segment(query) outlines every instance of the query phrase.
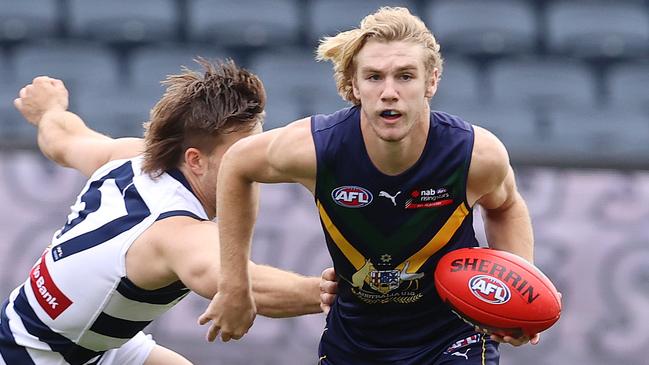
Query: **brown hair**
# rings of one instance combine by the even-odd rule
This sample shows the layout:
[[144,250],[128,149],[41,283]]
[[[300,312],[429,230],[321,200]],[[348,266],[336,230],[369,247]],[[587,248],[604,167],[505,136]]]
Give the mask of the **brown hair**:
[[438,75],[441,76],[443,69],[443,61],[440,51],[440,46],[433,35],[421,19],[411,14],[407,8],[397,7],[381,7],[378,11],[365,17],[360,23],[360,27],[340,33],[335,36],[321,39],[317,51],[316,60],[321,61],[332,61],[334,68],[334,75],[337,85],[338,92],[342,98],[359,106],[360,102],[353,94],[352,82],[356,68],[354,58],[369,39],[376,39],[382,41],[408,41],[423,45],[426,52],[425,66],[427,72],[432,72],[434,68],[438,68]]
[[244,69],[237,67],[232,60],[211,62],[201,58],[194,60],[204,68],[203,75],[183,67],[181,74],[168,76],[162,83],[167,86],[166,92],[150,112],[150,121],[145,124],[145,149],[142,170],[154,176],[158,176],[164,172],[179,165],[187,148],[194,147],[207,154],[211,153],[218,143],[220,135],[236,131],[251,130],[263,121],[266,96],[261,80],[255,75]]

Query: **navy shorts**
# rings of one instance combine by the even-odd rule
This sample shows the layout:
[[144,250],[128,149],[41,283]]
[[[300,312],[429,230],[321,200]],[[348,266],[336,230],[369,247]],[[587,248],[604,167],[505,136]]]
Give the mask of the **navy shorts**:
[[[472,332],[463,334],[446,345],[444,350],[436,356],[435,355],[429,356],[430,362],[420,358],[414,362],[418,364],[427,365],[498,365],[500,356],[499,351],[499,343],[490,339],[490,337],[476,332]],[[318,363],[320,365],[342,365],[333,362],[325,356],[320,356]],[[349,359],[351,360],[344,363],[359,363],[363,362]]]
[[450,345],[440,356],[436,361],[431,364],[435,365],[499,365],[499,343],[490,339],[488,335],[478,333],[474,333],[466,337],[459,339]]

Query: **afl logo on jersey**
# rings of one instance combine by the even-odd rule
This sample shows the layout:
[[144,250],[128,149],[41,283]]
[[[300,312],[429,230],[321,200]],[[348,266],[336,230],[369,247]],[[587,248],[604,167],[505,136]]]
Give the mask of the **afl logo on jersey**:
[[331,195],[333,200],[339,205],[349,208],[359,208],[364,207],[370,204],[373,200],[373,196],[370,191],[364,188],[356,186],[343,186],[337,188],[333,190]]
[[476,275],[469,280],[469,289],[478,299],[491,304],[503,304],[509,301],[511,294],[509,288],[501,281],[493,277],[486,275]]

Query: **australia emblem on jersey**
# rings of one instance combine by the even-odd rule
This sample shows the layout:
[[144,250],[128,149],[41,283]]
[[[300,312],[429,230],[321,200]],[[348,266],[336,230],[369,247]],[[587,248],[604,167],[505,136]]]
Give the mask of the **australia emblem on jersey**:
[[382,293],[386,293],[399,288],[400,280],[399,276],[400,272],[396,270],[383,270],[381,271],[372,271],[369,273],[370,277],[370,285],[373,289]]
[[414,189],[409,192],[405,205],[405,209],[411,209],[434,208],[449,205],[453,203],[454,199],[449,188],[445,187]]
[[423,277],[424,273],[408,273],[409,262],[406,262],[401,269],[381,270],[377,270],[370,260],[366,260],[365,264],[352,276],[352,292],[360,299],[365,302],[370,304],[394,302],[397,303],[412,303],[418,300],[422,297],[420,290],[419,280]]

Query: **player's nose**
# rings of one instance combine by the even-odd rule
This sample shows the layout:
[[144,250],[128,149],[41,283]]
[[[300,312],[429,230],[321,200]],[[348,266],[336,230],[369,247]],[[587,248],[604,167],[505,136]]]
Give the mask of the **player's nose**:
[[383,87],[381,91],[381,100],[386,102],[390,101],[394,101],[398,99],[398,93],[396,87],[395,81],[391,78],[387,78],[383,84]]

